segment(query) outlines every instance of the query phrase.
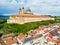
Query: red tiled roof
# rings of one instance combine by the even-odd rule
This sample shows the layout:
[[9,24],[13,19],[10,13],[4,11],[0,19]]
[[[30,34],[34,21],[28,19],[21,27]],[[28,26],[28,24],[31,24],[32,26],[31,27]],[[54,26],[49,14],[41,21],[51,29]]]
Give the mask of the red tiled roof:
[[13,44],[18,42],[16,38],[14,38],[6,41],[6,45],[8,45]]
[[10,37],[14,36],[14,34],[12,33],[8,34],[2,36],[2,40],[6,40]]
[[21,39],[27,36],[25,35],[21,33],[21,34],[18,35],[18,38]]
[[16,15],[10,15],[13,17],[17,16],[20,17],[40,17],[40,16],[29,14],[20,14]]
[[60,43],[60,40],[56,40],[52,39],[52,35],[53,36],[50,32],[48,35],[47,33],[46,39],[48,42],[53,41],[51,42],[56,42]]
[[49,30],[44,30],[45,33],[49,32],[47,31]]
[[9,37],[9,36],[13,36],[15,34],[11,33],[9,34],[3,35],[2,38]]
[[58,41],[56,45],[60,45],[60,41],[58,44]]
[[49,37],[51,37],[54,36],[50,33],[46,35]]
[[52,38],[48,37],[46,40],[48,41],[46,42],[52,42],[53,41]]
[[49,24],[48,27],[53,27],[55,25],[53,24]]
[[60,31],[60,28],[57,28],[57,31]]
[[31,14],[20,14],[17,16],[21,16],[32,17],[39,17],[39,16]]
[[33,30],[32,30],[28,32],[28,35],[32,36],[36,35],[37,32]]
[[38,26],[40,27],[36,29],[39,30],[44,30],[45,27],[46,29],[46,26]]
[[36,34],[32,37],[36,38],[40,37]]
[[10,15],[13,17],[17,16],[26,17],[32,17],[39,18],[37,17],[42,18],[50,18],[50,16],[41,16],[33,14],[19,14],[17,15]]

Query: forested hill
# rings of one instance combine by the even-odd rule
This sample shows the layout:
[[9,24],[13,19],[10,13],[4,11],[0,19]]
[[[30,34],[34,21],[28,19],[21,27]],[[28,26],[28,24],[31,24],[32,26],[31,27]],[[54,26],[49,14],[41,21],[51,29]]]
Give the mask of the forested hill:
[[39,27],[41,25],[46,25],[50,24],[55,23],[55,20],[49,20],[45,21],[33,22],[22,24],[7,24],[6,22],[2,24],[0,24],[0,33],[7,34],[8,33],[12,33],[13,32],[16,36],[18,33],[22,33],[27,34],[27,32],[33,29],[35,29]]

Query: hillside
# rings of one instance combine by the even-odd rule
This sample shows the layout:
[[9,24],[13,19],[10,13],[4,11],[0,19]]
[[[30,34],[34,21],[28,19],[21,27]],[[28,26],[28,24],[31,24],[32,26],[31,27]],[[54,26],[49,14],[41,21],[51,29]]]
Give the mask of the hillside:
[[11,24],[3,23],[5,24],[0,24],[0,33],[6,34],[9,33],[13,33],[11,32],[15,33],[16,36],[18,33],[22,33],[27,34],[28,31],[34,29],[38,28],[40,25],[47,25],[51,23],[51,24],[56,22],[52,20],[47,20],[49,21],[44,21],[34,22],[22,24]]
[[58,22],[60,22],[60,16],[55,16],[55,20]]

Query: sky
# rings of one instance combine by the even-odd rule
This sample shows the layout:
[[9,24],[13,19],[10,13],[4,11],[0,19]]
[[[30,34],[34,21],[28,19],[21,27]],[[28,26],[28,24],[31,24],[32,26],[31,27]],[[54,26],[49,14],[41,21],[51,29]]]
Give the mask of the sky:
[[19,8],[24,6],[26,8],[24,9],[30,8],[32,12],[37,14],[44,15],[49,15],[56,16],[60,16],[60,0],[0,0],[0,15],[6,15],[17,14],[19,9]]

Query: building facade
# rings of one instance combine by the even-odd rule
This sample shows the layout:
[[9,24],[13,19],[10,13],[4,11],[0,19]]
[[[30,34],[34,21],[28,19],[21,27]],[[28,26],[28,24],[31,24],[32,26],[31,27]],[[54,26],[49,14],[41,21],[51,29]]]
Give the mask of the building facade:
[[53,20],[55,19],[49,16],[40,16],[32,13],[30,9],[28,8],[25,12],[24,7],[23,7],[19,9],[19,13],[16,15],[11,15],[9,19],[8,18],[7,23],[12,23],[23,24],[29,22],[33,22],[45,20]]

